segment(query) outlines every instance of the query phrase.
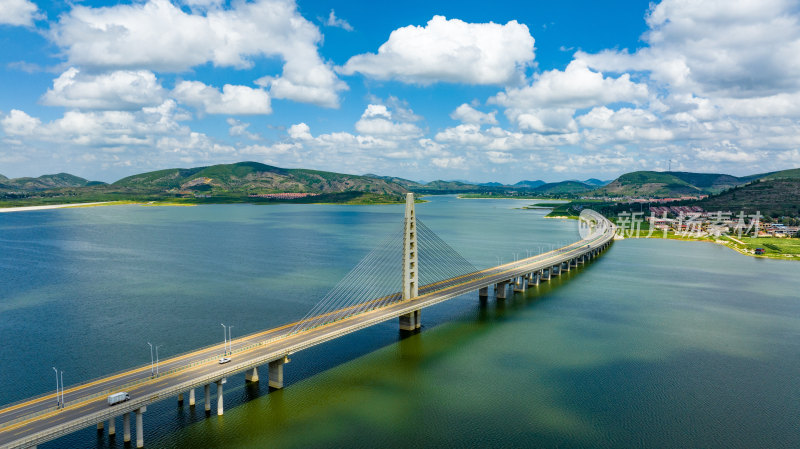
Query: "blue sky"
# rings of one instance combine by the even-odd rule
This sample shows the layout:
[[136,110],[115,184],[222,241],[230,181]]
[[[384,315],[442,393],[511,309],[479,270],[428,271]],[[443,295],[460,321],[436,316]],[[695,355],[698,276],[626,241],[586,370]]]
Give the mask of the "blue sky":
[[537,2],[473,1],[339,2],[268,0],[142,0],[129,2],[0,0],[0,173],[11,178],[63,171],[108,182],[141,171],[253,160],[279,166],[399,176],[416,180],[450,179],[514,182],[524,179],[554,180],[595,177],[609,180],[627,171],[672,169],[748,174],[800,166],[800,14],[796,0],[693,1],[683,0],[607,2],[585,1]]

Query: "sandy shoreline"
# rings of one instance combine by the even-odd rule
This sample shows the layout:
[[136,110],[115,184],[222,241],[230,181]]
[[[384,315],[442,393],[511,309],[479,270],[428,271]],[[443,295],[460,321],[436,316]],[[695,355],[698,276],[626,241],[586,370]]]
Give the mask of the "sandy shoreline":
[[90,203],[84,203],[62,204],[54,205],[32,206],[15,207],[5,208],[0,208],[0,213],[13,212],[19,212],[39,210],[57,209],[61,208],[80,207],[91,206],[107,204],[112,202],[92,202]]

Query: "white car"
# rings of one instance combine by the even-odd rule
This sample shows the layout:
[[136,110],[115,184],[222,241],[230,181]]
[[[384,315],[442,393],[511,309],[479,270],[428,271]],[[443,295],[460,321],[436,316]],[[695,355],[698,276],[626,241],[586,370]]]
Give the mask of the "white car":
[[219,364],[224,364],[229,362],[232,360],[229,358],[224,357],[219,360]]

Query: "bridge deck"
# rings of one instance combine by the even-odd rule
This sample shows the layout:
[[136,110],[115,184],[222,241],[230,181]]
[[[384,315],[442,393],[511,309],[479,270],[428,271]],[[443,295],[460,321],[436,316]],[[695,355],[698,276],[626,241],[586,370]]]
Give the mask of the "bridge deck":
[[[289,333],[295,323],[238,338],[232,342],[233,355],[231,363],[220,365],[217,361],[222,355],[224,345],[216,345],[162,361],[160,367],[161,377],[151,378],[149,365],[144,366],[65,389],[64,396],[66,407],[59,410],[55,407],[56,398],[54,393],[23,401],[0,409],[0,447],[24,447],[31,446],[92,425],[160,400],[276,360],[296,352],[358,330],[461,295],[526,274],[555,266],[603,247],[614,237],[614,225],[605,227],[602,233],[551,252],[450,279],[422,287],[418,298],[395,302],[389,305],[294,334]],[[132,400],[110,407],[107,403],[107,395],[116,391],[128,391]]]

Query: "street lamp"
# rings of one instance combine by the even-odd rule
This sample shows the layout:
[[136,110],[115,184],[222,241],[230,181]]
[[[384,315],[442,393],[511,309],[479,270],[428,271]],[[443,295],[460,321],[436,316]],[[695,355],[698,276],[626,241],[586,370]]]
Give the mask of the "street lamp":
[[61,401],[62,409],[65,405],[64,398],[64,390],[63,375],[63,371],[60,371],[61,381]]
[[155,346],[156,361],[155,362],[155,370],[156,368],[155,376],[158,377],[159,373],[158,369],[159,361],[158,352],[158,348],[164,345],[159,345]]
[[228,328],[228,336],[229,354],[232,354],[232,328],[234,327],[233,325],[229,325]]
[[221,323],[222,328],[223,326],[224,345],[224,354],[222,355],[227,355],[227,330],[225,325]]
[[151,377],[153,377],[155,375],[154,370],[154,365],[153,350],[153,346],[150,342],[146,343],[150,346],[151,360]]
[[59,378],[58,371],[54,366],[53,369],[55,371],[56,379],[56,390],[57,408],[61,407],[60,406],[59,387]]

